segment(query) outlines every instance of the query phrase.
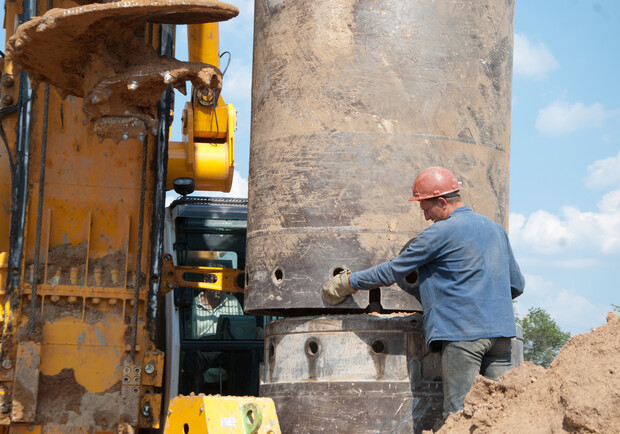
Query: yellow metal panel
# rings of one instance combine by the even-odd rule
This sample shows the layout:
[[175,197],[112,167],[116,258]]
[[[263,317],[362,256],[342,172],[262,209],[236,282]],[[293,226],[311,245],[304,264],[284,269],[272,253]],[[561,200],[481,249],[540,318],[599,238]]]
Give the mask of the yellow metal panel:
[[144,368],[142,372],[142,384],[152,386],[161,387],[164,370],[164,358],[165,354],[160,351],[157,350],[153,351],[146,351],[144,359]]
[[267,434],[281,433],[273,401],[269,398],[218,396],[203,396],[175,397],[170,404],[165,429],[166,434],[189,432],[209,433],[252,434],[256,433]]
[[73,369],[76,381],[91,393],[102,393],[121,380],[121,373],[119,367],[119,361],[124,353],[124,325],[121,320],[113,321],[109,323],[89,324],[83,322],[79,319],[63,317],[53,322],[46,322],[43,328],[43,341],[41,353],[41,373],[45,375],[56,375],[64,369]]
[[[226,105],[227,116],[225,124],[219,124],[219,128],[226,131],[226,142],[200,142],[195,139],[196,131],[194,114],[192,106],[188,103],[184,109],[187,132],[184,142],[170,142],[169,152],[167,188],[172,189],[172,181],[179,177],[190,177],[194,179],[197,190],[223,191],[228,192],[231,188],[234,171],[234,147],[235,109],[230,103]],[[214,121],[210,127],[215,128]]]
[[204,23],[206,24],[187,25],[189,61],[206,63],[220,68],[219,55],[219,23]]
[[220,140],[226,140],[228,133],[228,107],[220,97],[217,105],[214,110],[213,105],[204,106],[200,104],[194,104],[194,135],[195,139],[203,139],[202,141],[219,139]]

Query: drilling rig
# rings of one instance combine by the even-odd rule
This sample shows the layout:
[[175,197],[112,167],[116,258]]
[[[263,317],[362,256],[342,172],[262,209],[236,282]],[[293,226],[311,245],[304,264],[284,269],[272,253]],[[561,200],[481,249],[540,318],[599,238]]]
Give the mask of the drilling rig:
[[[465,201],[506,228],[507,222],[514,1],[350,0],[256,0],[245,298],[246,313],[282,317],[266,325],[259,394],[274,400],[283,432],[417,432],[432,428],[441,412],[441,375],[438,356],[425,348],[416,271],[395,286],[360,292],[339,306],[328,306],[320,296],[323,283],[344,269],[361,270],[396,256],[405,243],[426,227],[422,215],[407,200],[414,175],[426,166],[441,165],[458,172]],[[203,267],[193,271],[216,277],[215,282],[188,282],[171,256],[164,255],[165,193],[176,178],[182,195],[195,188],[229,191],[234,162],[234,109],[222,102],[218,47],[212,44],[218,27],[197,27],[188,33],[201,47],[184,63],[173,58],[175,24],[214,23],[235,17],[236,7],[212,0],[137,0],[105,3],[5,1],[6,55],[2,63],[0,125],[0,294],[3,298],[0,364],[0,426],[7,432],[123,432],[161,427],[176,375],[161,314],[174,286],[239,291],[239,270]],[[197,396],[174,399],[173,430],[199,432],[206,423],[205,407],[239,411],[248,419],[235,426],[248,432],[278,432],[277,423],[258,416],[271,411],[241,397],[219,401]],[[172,88],[184,90],[186,81],[192,81],[192,99],[184,111],[184,142],[169,143]],[[234,418],[222,417],[218,422],[232,428]]]
[[[190,179],[195,188],[230,191],[234,164],[234,108],[222,100],[218,23],[237,16],[237,7],[213,0],[138,0],[115,2],[10,0],[5,2],[6,55],[2,60],[0,126],[0,287],[2,331],[0,361],[0,431],[5,432],[41,432],[126,433],[163,427],[161,415],[166,413],[170,379],[180,373],[165,374],[164,295],[176,285],[186,284],[173,263],[164,265],[165,192],[172,188],[174,178]],[[174,87],[184,93],[186,80],[192,83],[192,96],[184,111],[184,141],[169,143]],[[189,24],[190,62],[174,59],[175,26]],[[221,269],[201,271],[217,273],[221,280],[199,285],[211,290],[225,287]]]

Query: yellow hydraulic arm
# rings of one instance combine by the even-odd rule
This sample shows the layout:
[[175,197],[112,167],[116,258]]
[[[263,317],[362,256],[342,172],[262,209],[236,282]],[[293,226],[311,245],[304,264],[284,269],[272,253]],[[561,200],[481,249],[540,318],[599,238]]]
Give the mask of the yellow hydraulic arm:
[[[236,114],[232,104],[225,104],[220,94],[209,90],[205,91],[193,88],[191,102],[186,103],[183,113],[182,124],[183,142],[170,142],[169,147],[168,174],[168,189],[172,189],[172,182],[179,177],[194,178],[196,189],[230,192],[234,170],[234,135]],[[189,62],[201,62],[220,67],[219,44],[219,23],[205,23],[207,24],[188,25]]]
[[[203,290],[213,290],[242,293],[244,292],[244,274],[243,270],[220,268],[206,267],[174,266],[172,255],[164,253],[162,267],[162,282],[161,295],[164,295],[174,288],[179,286],[193,288]],[[188,274],[204,276],[204,281],[192,281],[186,278]]]

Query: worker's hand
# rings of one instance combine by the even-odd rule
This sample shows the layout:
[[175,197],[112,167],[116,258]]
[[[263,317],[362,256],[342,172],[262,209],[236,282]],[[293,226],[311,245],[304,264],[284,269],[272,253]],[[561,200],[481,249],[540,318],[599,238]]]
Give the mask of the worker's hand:
[[330,279],[323,287],[322,290],[323,297],[326,302],[331,305],[336,305],[344,301],[348,295],[355,293],[357,290],[351,287],[349,280],[350,270],[344,270],[339,274]]

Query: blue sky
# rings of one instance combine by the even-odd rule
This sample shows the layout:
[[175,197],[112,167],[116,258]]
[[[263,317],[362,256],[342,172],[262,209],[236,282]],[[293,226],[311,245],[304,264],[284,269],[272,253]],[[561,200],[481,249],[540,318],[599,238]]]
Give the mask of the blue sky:
[[[620,41],[620,2],[615,0],[516,0],[511,152],[510,236],[516,256],[527,279],[526,290],[515,306],[518,315],[526,314],[529,307],[542,307],[554,318],[561,328],[574,334],[581,333],[603,324],[612,304],[620,305],[618,270],[620,262],[620,87],[617,83],[620,66],[617,45]],[[224,81],[223,97],[239,110],[236,159],[237,173],[231,196],[247,195],[250,118],[253,1],[230,1],[241,9],[239,17],[220,25],[220,51],[232,51],[233,59]],[[177,36],[184,38],[181,28]]]
[[[618,270],[620,266],[620,87],[617,83],[620,60],[617,46],[620,39],[620,0],[516,0],[511,149],[510,236],[515,254],[526,277],[526,291],[516,304],[517,314],[524,314],[530,306],[543,307],[555,319],[562,329],[573,334],[581,333],[603,324],[612,304],[620,305]],[[220,50],[232,52],[232,60],[224,79],[223,98],[238,110],[238,128],[236,134],[236,173],[231,196],[246,196],[249,160],[251,89],[254,8],[252,0],[230,1],[241,9],[239,17],[220,25]],[[180,120],[185,97],[178,93],[171,139],[180,141]],[[186,32],[182,26],[177,29],[177,59],[186,60]]]

